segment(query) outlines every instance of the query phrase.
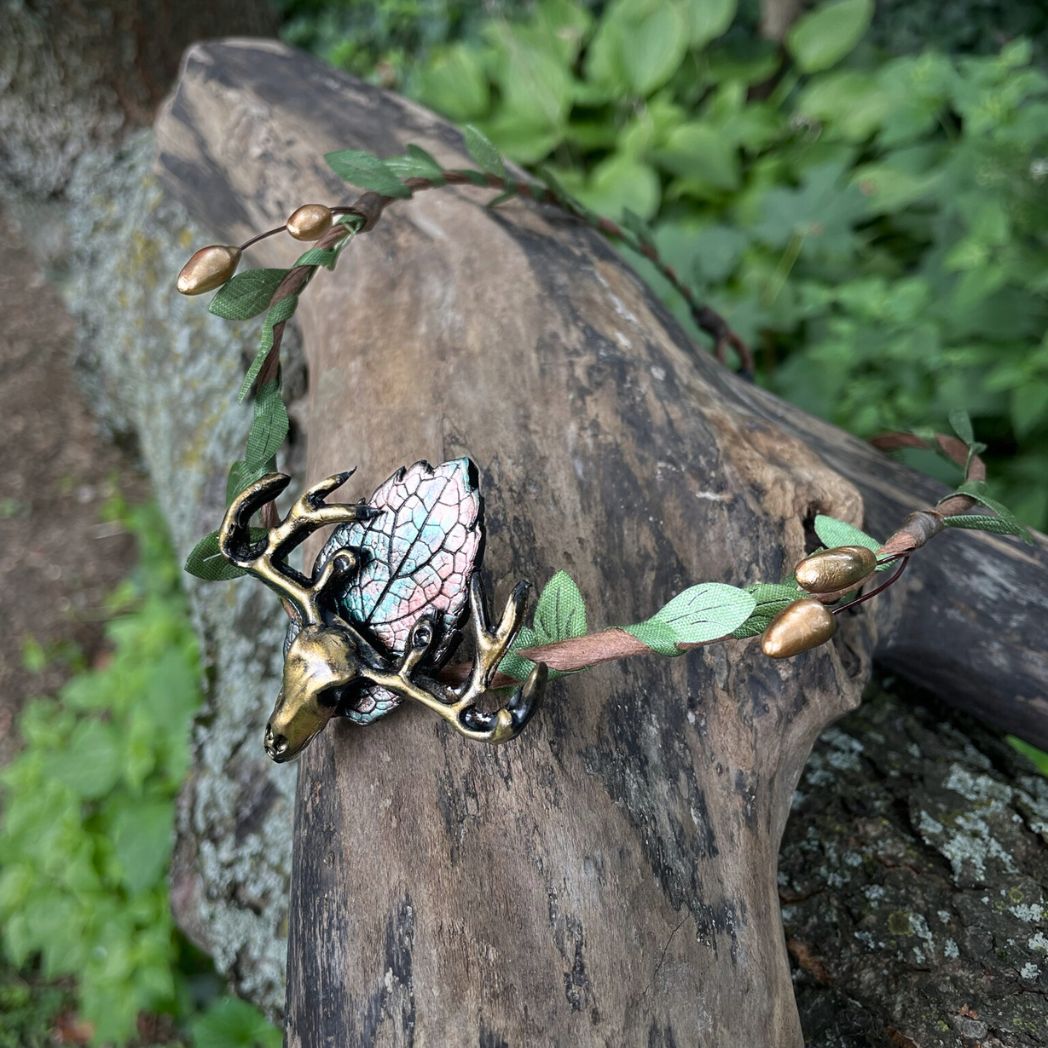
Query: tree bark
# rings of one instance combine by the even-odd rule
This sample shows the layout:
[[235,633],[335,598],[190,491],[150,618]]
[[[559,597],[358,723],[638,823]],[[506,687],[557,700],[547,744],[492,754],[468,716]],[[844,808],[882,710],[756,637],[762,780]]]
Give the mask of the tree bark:
[[0,38],[0,81],[3,85],[4,103],[0,108],[0,189],[45,197],[61,192],[71,177],[77,159],[89,149],[115,149],[128,130],[149,125],[160,102],[171,88],[183,51],[191,42],[221,35],[270,32],[276,29],[275,12],[257,0],[76,0],[30,0],[26,3],[4,2]]
[[[462,742],[422,710],[405,709],[365,731],[341,724],[317,740],[299,766],[286,1020],[289,1045],[655,1045],[802,1045],[779,914],[775,860],[795,784],[818,732],[858,703],[875,654],[1028,737],[1044,742],[1048,653],[1036,642],[1048,601],[1046,549],[966,533],[942,536],[916,559],[902,584],[845,620],[833,644],[779,665],[763,658],[752,642],[730,642],[674,660],[634,659],[555,684],[542,714],[521,740],[497,752]],[[471,454],[481,467],[488,508],[487,570],[500,594],[519,576],[541,583],[560,567],[576,575],[596,626],[641,619],[691,582],[776,580],[805,552],[805,525],[821,510],[887,535],[907,512],[941,495],[936,485],[727,373],[696,348],[610,247],[572,221],[519,203],[491,212],[478,191],[441,191],[389,208],[376,229],[350,247],[333,279],[322,273],[299,307],[310,374],[308,478],[358,465],[361,496],[399,464]],[[232,243],[282,220],[300,202],[352,198],[319,159],[329,149],[354,146],[389,156],[415,141],[451,165],[464,159],[451,127],[410,103],[334,73],[277,45],[233,42],[194,47],[158,127],[161,172],[195,215]],[[255,260],[285,266],[296,256],[289,244],[266,242]]]

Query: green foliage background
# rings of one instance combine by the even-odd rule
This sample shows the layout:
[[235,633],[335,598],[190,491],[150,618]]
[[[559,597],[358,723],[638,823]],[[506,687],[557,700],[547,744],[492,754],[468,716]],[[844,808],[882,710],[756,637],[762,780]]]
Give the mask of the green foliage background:
[[[83,668],[54,696],[31,699],[18,722],[23,751],[1,774],[3,817],[0,827],[0,923],[4,957],[30,977],[0,972],[0,1045],[51,1044],[46,1032],[57,1011],[71,1004],[94,1029],[94,1043],[125,1043],[136,1035],[139,1013],[168,1017],[169,1044],[193,1043],[200,1048],[277,1048],[281,1037],[252,1006],[224,995],[221,981],[173,927],[167,878],[173,839],[175,797],[188,768],[190,721],[200,701],[198,650],[163,521],[156,508],[113,505],[112,512],[136,535],[141,556],[136,571],[110,598],[106,657],[96,668]],[[31,667],[43,656],[36,645],[25,653]]]
[[[995,487],[1024,520],[1043,529],[1048,522],[1048,210],[1048,81],[1028,40],[1015,39],[989,55],[949,55],[931,46],[894,58],[884,48],[897,45],[889,17],[872,24],[873,0],[830,0],[812,7],[793,28],[781,50],[756,38],[754,5],[727,0],[622,0],[588,5],[568,0],[541,0],[521,10],[497,4],[482,17],[469,4],[451,5],[440,19],[426,2],[326,7],[323,32],[305,33],[308,7],[296,2],[288,36],[355,70],[391,83],[456,121],[476,123],[510,159],[546,167],[584,204],[618,218],[627,207],[653,223],[660,250],[756,349],[759,381],[806,409],[864,436],[888,429],[915,429],[958,408],[968,409],[987,444]],[[1011,27],[1045,31],[1035,6],[1014,2],[1000,9],[994,32],[945,34],[960,46],[996,47]],[[360,19],[370,10],[369,63],[360,46],[340,52],[330,35],[342,16]],[[689,326],[683,305],[642,258],[634,263]],[[960,25],[958,8],[987,22],[988,12],[974,1],[952,7],[944,26]],[[942,5],[915,4],[908,25],[930,25]],[[938,473],[934,460],[916,458],[914,464]]]

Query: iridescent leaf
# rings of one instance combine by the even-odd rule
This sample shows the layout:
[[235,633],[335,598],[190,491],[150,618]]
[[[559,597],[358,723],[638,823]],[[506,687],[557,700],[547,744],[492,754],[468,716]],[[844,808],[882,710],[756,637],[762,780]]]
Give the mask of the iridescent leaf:
[[[339,599],[340,613],[359,627],[384,650],[396,656],[404,652],[412,626],[424,612],[435,615],[438,640],[432,659],[438,664],[447,653],[456,632],[468,613],[468,585],[482,546],[482,508],[475,466],[465,457],[433,467],[424,461],[396,472],[368,498],[368,504],[382,512],[368,521],[344,525],[335,530],[317,560],[320,566],[340,548],[349,547],[361,551],[362,564]],[[366,688],[349,717],[364,724],[394,708],[400,700],[384,689]]]

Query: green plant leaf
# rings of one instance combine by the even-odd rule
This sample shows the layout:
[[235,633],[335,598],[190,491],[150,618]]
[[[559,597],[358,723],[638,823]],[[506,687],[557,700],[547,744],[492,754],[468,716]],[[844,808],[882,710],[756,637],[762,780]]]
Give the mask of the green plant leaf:
[[245,574],[244,570],[226,560],[219,549],[218,532],[214,530],[199,541],[187,557],[184,567],[186,572],[205,581],[224,581],[238,578]]
[[326,153],[325,159],[334,172],[346,181],[359,187],[379,193],[384,196],[395,198],[411,198],[412,192],[381,159],[370,153],[360,150],[347,149]]
[[874,10],[874,0],[831,0],[797,20],[787,34],[785,43],[788,51],[803,72],[812,73],[832,67],[854,49],[870,25]]
[[738,187],[741,175],[738,151],[732,139],[722,129],[699,122],[691,122],[677,126],[667,138],[664,147],[656,152],[657,163],[664,169],[685,179],[696,179],[722,191],[732,190]]
[[245,472],[251,472],[261,468],[268,471],[268,465],[282,446],[289,432],[289,418],[282,399],[278,383],[272,382],[266,384],[259,392],[254,402],[254,414],[247,440],[245,459]]
[[685,9],[685,16],[687,21],[689,42],[692,47],[701,47],[725,33],[734,19],[737,7],[737,0],[688,0]]
[[587,185],[579,190],[578,195],[584,205],[598,213],[613,218],[619,218],[627,207],[644,219],[650,218],[657,210],[661,193],[659,179],[651,167],[623,154],[613,154],[596,166]]
[[246,1002],[234,997],[223,997],[213,1003],[205,1014],[194,1021],[192,1027],[194,1048],[280,1048],[282,1037],[279,1031],[256,1009]]
[[70,787],[82,798],[95,799],[109,792],[121,778],[121,747],[116,729],[112,724],[96,719],[82,720],[76,727],[64,751],[55,755],[49,763],[49,774],[51,778]]
[[619,51],[619,60],[630,86],[636,94],[646,97],[667,81],[679,67],[687,49],[688,33],[684,18],[679,8],[671,3],[663,3],[654,7],[644,16],[631,25],[627,37]]
[[1048,420],[1048,377],[1039,377],[1018,387],[1012,391],[1011,397],[1010,416],[1015,433],[1020,438],[1028,437]]
[[435,185],[443,185],[445,181],[440,164],[426,151],[417,145],[409,144],[406,154],[384,160],[386,165],[398,178],[406,179],[414,177],[427,179]]
[[502,158],[494,144],[474,125],[466,125],[463,129],[464,140],[468,153],[483,171],[500,178],[506,178],[507,174]]
[[1034,539],[1028,528],[1018,520],[1010,509],[987,494],[985,481],[977,480],[970,480],[963,483],[957,488],[955,493],[967,495],[991,509],[1001,520],[1015,529],[1012,533],[1019,535],[1027,544],[1034,545]]
[[221,287],[211,301],[208,308],[212,314],[230,320],[247,320],[268,309],[273,294],[288,272],[283,269],[251,269],[237,274]]
[[534,619],[535,644],[544,644],[584,635],[587,631],[587,618],[584,600],[574,580],[565,571],[558,571],[544,587],[537,602]]
[[475,47],[465,44],[455,44],[445,49],[438,50],[417,74],[415,81],[415,97],[455,121],[460,122],[482,118],[490,107],[490,89],[482,58]]
[[121,877],[128,890],[136,894],[163,879],[173,842],[174,806],[170,799],[141,802],[119,808],[115,817],[112,832],[114,851],[121,870]]
[[273,304],[267,312],[255,357],[250,366],[241,385],[237,399],[242,402],[246,398],[252,387],[273,344],[274,339],[273,328],[279,324],[285,323],[294,313],[297,308],[298,295],[290,295]]

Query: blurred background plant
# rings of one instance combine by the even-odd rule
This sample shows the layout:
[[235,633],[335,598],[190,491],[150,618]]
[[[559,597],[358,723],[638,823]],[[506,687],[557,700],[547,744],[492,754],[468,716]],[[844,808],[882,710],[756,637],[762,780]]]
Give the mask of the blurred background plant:
[[[4,816],[0,828],[0,919],[7,970],[0,970],[0,1047],[23,1048],[54,1043],[185,1044],[188,1037],[200,1048],[277,1048],[281,1035],[252,1006],[226,995],[208,960],[175,930],[170,910],[168,880],[177,793],[188,768],[190,722],[200,702],[200,671],[196,641],[180,585],[180,568],[168,543],[163,518],[153,505],[130,507],[114,499],[106,515],[130,530],[138,542],[139,562],[134,572],[110,597],[104,654],[88,668],[71,651],[61,653],[77,670],[57,695],[30,700],[18,720],[23,750],[0,774]],[[42,669],[48,654],[30,641],[24,654],[31,668]]]
[[[778,42],[759,37],[757,6],[729,0],[615,0],[608,4],[544,0],[529,5],[408,2],[366,5],[289,0],[286,36],[344,67],[396,87],[456,121],[476,123],[510,159],[546,169],[591,208],[619,218],[626,207],[652,222],[660,251],[754,347],[760,382],[793,402],[864,437],[889,429],[914,430],[963,406],[989,446],[991,473],[1003,498],[1035,527],[1048,521],[1048,390],[1048,78],[1038,64],[1048,33],[1048,13],[1037,3],[931,5],[874,4],[873,0],[829,0],[805,10]],[[645,260],[632,259],[687,326],[684,306]],[[934,474],[943,468],[931,457],[912,456],[911,463]],[[943,47],[996,53],[950,55]]]

